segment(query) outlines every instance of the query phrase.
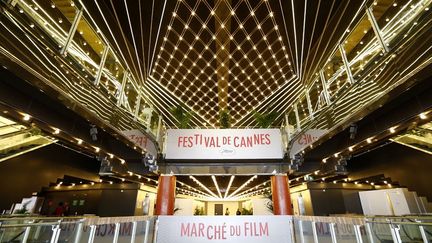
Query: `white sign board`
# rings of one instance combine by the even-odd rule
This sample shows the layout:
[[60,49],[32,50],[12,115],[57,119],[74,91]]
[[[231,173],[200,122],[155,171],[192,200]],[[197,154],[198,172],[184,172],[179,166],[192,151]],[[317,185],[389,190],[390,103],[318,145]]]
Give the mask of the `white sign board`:
[[211,159],[215,160],[224,159],[283,159],[283,150],[281,138],[281,133],[279,129],[168,129],[167,135],[166,159]]
[[292,220],[291,216],[199,216],[159,216],[157,236],[157,243],[194,243],[211,242],[220,243],[218,242],[231,243],[245,242],[252,243],[267,243],[271,242],[288,243],[292,243],[291,226],[290,221]]
[[293,143],[289,154],[290,154],[291,159],[296,154],[302,151],[307,147],[317,140],[327,132],[327,130],[314,129],[310,129],[304,133],[299,136]]

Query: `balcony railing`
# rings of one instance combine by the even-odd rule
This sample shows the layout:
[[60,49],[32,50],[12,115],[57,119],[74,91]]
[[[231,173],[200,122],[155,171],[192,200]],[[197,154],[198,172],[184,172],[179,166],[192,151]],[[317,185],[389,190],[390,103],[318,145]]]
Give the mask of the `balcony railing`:
[[104,123],[121,131],[125,130],[138,129],[151,134],[155,138],[161,128],[158,114],[153,111],[151,102],[139,90],[138,80],[133,73],[126,62],[99,29],[91,15],[81,3],[55,5],[55,1],[41,1],[22,0],[18,1],[0,1],[2,10],[0,27],[5,30],[1,35],[0,54],[3,65],[16,73],[22,78],[35,84],[43,89],[42,84],[52,88],[64,99],[69,100],[66,104],[72,107],[77,104],[81,106],[91,114],[95,114]]
[[[46,217],[34,218],[0,218],[0,242],[49,242],[53,243],[60,242],[142,242],[146,243],[158,242],[158,227],[165,227],[158,224],[158,218],[154,216],[136,216],[134,217],[111,217],[107,218],[93,217],[82,217],[50,218]],[[406,242],[432,242],[432,217],[416,217],[412,216],[402,217],[367,217],[361,216],[345,217],[296,216],[286,217],[291,228],[291,239],[284,239],[280,242],[316,242],[353,242],[364,243],[393,242],[397,243]],[[228,223],[230,218],[248,217],[252,220],[259,220],[261,216],[222,216]],[[212,217],[202,217],[199,222],[206,223]],[[185,217],[171,216],[173,221],[180,220]],[[265,220],[271,220],[267,215]],[[190,216],[194,218],[201,216]]]
[[432,50],[426,40],[430,36],[432,21],[430,14],[431,0],[414,0],[397,3],[374,1],[378,6],[373,4],[365,9],[347,30],[345,35],[340,40],[340,45],[335,47],[333,52],[311,79],[303,95],[292,107],[286,116],[286,124],[291,132],[290,136],[293,142],[302,133],[310,129],[318,129],[330,132],[334,128],[349,122],[353,117],[366,108],[377,102],[382,102],[390,92],[405,83],[432,62]]

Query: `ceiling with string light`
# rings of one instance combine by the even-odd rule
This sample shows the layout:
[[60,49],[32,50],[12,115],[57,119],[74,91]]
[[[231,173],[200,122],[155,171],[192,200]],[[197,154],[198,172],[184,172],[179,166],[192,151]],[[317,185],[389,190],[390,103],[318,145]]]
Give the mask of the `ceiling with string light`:
[[246,127],[255,125],[253,117],[254,112],[278,112],[277,124],[282,120],[283,114],[304,91],[306,86],[312,82],[318,67],[327,61],[327,57],[334,48],[354,17],[368,1],[303,1],[260,0],[254,1],[232,0],[199,1],[185,0],[145,1],[99,1],[83,3],[97,23],[100,30],[117,44],[116,52],[125,59],[133,75],[139,80],[136,89],[147,96],[154,109],[163,115],[165,123],[170,126],[177,124],[169,109],[180,106],[192,112],[191,126],[196,127],[219,127],[219,114],[223,111],[228,112],[233,127]]

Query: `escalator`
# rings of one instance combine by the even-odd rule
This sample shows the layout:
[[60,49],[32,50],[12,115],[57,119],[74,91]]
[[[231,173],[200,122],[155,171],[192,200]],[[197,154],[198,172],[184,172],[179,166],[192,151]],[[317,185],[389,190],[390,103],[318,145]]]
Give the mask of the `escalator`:
[[19,124],[15,122],[4,117],[0,116],[0,162],[23,154],[43,147],[53,143],[57,141],[44,135],[43,135],[41,131],[36,127]]
[[397,136],[395,138],[391,139],[392,141],[409,147],[423,152],[425,153],[432,154],[432,122],[430,122],[423,125],[419,126],[418,126],[409,130],[405,133]]

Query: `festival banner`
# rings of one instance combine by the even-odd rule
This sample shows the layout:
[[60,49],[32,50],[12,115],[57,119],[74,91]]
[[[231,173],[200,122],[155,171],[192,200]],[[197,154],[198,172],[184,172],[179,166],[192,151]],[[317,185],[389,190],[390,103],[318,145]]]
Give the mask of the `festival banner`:
[[279,129],[168,129],[167,136],[166,159],[190,159],[194,160],[201,159],[211,160],[234,159],[283,159],[283,148],[282,144],[281,133]]

